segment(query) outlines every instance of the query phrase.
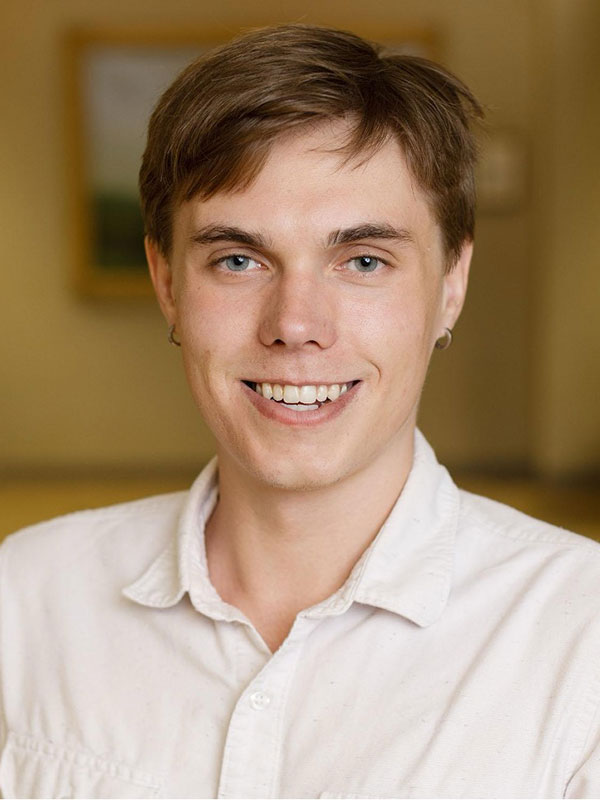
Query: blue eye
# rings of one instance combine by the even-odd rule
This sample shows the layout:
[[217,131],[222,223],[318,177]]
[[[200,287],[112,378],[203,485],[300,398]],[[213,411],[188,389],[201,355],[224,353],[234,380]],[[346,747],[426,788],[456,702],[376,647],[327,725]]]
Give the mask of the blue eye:
[[349,263],[354,264],[357,271],[364,273],[374,272],[378,266],[382,263],[380,259],[372,256],[365,255],[351,259]]
[[229,271],[245,271],[249,265],[252,260],[248,257],[240,255],[235,254],[224,258],[222,261]]

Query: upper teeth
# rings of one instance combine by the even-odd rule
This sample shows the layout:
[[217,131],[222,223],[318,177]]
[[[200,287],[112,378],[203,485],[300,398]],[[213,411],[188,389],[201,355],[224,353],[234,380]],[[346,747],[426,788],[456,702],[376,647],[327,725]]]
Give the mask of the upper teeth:
[[255,391],[268,399],[273,399],[279,401],[283,400],[286,404],[313,404],[317,401],[322,402],[326,400],[334,401],[338,399],[340,395],[347,391],[349,387],[348,383],[325,385],[305,385],[299,386],[286,384],[282,385],[275,383],[262,382],[255,384]]

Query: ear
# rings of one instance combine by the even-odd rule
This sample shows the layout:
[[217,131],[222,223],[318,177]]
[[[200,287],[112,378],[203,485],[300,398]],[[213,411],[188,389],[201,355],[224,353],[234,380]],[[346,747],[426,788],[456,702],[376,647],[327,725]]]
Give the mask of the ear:
[[443,297],[441,315],[441,328],[448,328],[452,330],[461,313],[464,303],[467,289],[470,265],[473,249],[473,241],[465,241],[458,260],[451,270],[444,275],[443,284]]
[[168,324],[171,325],[176,323],[176,306],[173,294],[173,289],[172,270],[166,258],[159,249],[153,240],[146,236],[144,241],[147,261],[151,278],[158,301],[163,314]]

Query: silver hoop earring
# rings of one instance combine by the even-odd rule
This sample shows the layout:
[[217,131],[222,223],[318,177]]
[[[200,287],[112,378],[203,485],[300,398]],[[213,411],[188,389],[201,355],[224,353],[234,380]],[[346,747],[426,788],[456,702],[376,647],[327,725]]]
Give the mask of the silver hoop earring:
[[175,338],[174,334],[175,328],[175,324],[169,325],[167,336],[169,343],[175,346],[180,347],[182,342]]
[[444,334],[440,337],[439,337],[435,343],[435,347],[440,350],[445,350],[449,348],[453,341],[453,337],[452,330],[448,328],[444,328]]

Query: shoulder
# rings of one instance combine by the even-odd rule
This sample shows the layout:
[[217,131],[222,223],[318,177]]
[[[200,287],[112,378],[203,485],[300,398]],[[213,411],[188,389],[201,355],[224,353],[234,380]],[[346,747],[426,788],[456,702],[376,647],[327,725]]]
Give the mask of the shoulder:
[[467,531],[478,531],[481,535],[518,544],[546,545],[560,549],[572,549],[600,559],[600,544],[589,538],[532,517],[512,507],[485,497],[473,494],[464,490],[459,490],[460,502],[460,526]]
[[501,503],[460,491],[460,508],[455,551],[453,589],[455,599],[468,617],[478,620],[473,624],[488,628],[491,622],[499,642],[510,641],[514,653],[533,653],[542,673],[543,669],[573,669],[586,684],[595,681],[600,657],[600,545],[592,540],[529,516]]
[[522,584],[530,589],[543,587],[554,597],[561,595],[570,601],[576,595],[588,600],[600,611],[600,544],[589,538],[534,518],[513,508],[490,499],[459,490],[460,504],[457,547],[470,571],[486,569],[499,573],[508,581]]
[[25,528],[7,537],[0,547],[0,555],[5,564],[5,576],[9,570],[11,578],[41,579],[45,576],[56,578],[65,568],[72,569],[75,564],[90,561],[99,565],[108,561],[134,563],[138,569],[146,553],[150,556],[166,545],[174,536],[187,492],[176,492],[91,510],[78,511]]

